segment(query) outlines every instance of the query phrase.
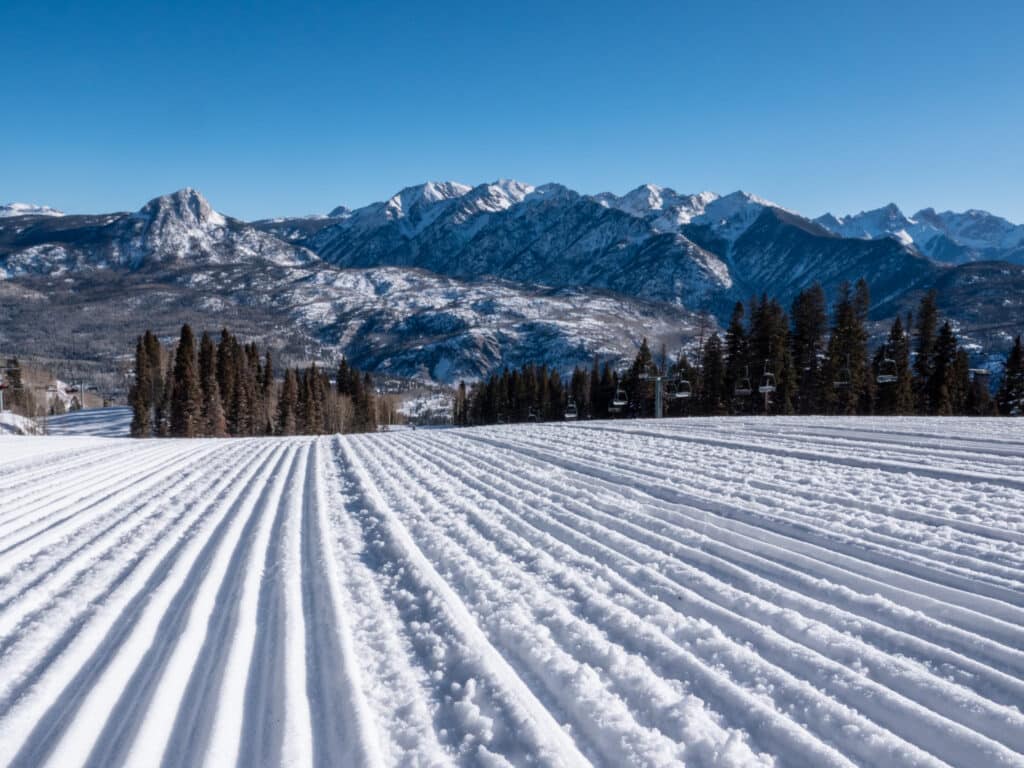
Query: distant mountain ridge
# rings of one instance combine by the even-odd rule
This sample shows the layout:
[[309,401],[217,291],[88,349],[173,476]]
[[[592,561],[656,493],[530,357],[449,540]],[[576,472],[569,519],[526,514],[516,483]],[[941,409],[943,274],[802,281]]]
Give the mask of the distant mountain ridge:
[[814,221],[840,236],[868,239],[891,237],[914,247],[923,254],[939,262],[958,264],[983,260],[998,260],[1024,264],[1024,225],[1015,225],[1005,219],[981,210],[972,209],[959,213],[948,211],[938,213],[932,208],[923,209],[908,218],[893,202],[881,208],[843,217],[825,214]]
[[[44,295],[54,304],[90,306],[102,318],[117,310],[119,321],[99,324],[99,332],[132,334],[156,318],[169,326],[188,316],[215,326],[235,315],[237,330],[257,335],[285,334],[292,355],[349,353],[357,364],[383,371],[443,380],[482,374],[494,366],[533,358],[563,365],[586,361],[595,353],[611,358],[628,354],[644,333],[674,349],[691,342],[698,312],[725,320],[734,302],[764,293],[788,304],[801,289],[817,280],[832,296],[840,283],[866,277],[872,289],[874,318],[882,321],[911,307],[924,289],[945,285],[944,307],[981,349],[1001,346],[1024,321],[1024,268],[1017,263],[1024,237],[1019,226],[982,212],[936,213],[929,208],[908,219],[894,205],[852,216],[807,218],[748,192],[684,194],[648,183],[623,195],[584,195],[557,183],[535,186],[511,180],[475,185],[435,181],[403,189],[387,200],[352,210],[341,205],[327,214],[246,222],[218,213],[198,191],[189,188],[155,198],[134,212],[71,216],[41,207],[8,207],[0,223],[0,296],[10,302],[0,345],[33,337],[16,325]],[[996,259],[1003,267],[968,269],[975,262]]]

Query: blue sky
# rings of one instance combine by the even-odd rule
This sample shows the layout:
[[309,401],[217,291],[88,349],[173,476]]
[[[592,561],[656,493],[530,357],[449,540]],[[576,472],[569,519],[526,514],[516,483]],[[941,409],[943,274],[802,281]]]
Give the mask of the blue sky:
[[342,2],[313,4],[186,2],[6,2],[0,5],[0,62],[4,76],[0,136],[0,202],[18,199],[80,212],[137,209],[150,197],[185,186],[196,186],[223,212],[243,218],[323,212],[339,204],[362,205],[429,178],[477,183],[507,176],[536,184],[555,180],[585,192],[622,192],[649,181],[684,191],[745,189],[809,215],[852,212],[894,201],[910,213],[927,204],[940,209],[982,208],[1024,222],[1024,44],[1024,2],[641,2]]

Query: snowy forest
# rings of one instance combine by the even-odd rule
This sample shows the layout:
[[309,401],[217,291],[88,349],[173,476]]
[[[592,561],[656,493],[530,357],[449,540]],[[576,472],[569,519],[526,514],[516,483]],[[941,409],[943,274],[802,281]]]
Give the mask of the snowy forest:
[[156,336],[148,330],[137,340],[135,356],[135,380],[129,395],[132,411],[131,436],[214,437],[272,435],[306,435],[376,431],[378,422],[378,404],[371,375],[340,361],[333,386],[327,372],[313,364],[304,369],[288,368],[280,382],[275,379],[271,351],[260,352],[255,342],[243,344],[225,328],[216,344],[205,331],[197,344],[192,329],[186,324],[173,351],[164,348]]
[[497,373],[467,389],[465,382],[459,384],[453,408],[454,423],[462,425],[583,418],[650,417],[654,411],[659,376],[663,387],[663,415],[795,414],[880,415],[1019,415],[1024,409],[1024,367],[1019,335],[1008,355],[997,393],[992,397],[987,370],[971,369],[967,351],[960,345],[952,323],[939,317],[934,290],[923,297],[915,315],[894,319],[885,342],[873,351],[869,349],[868,314],[870,299],[867,282],[841,286],[830,321],[824,289],[818,283],[798,294],[788,315],[779,302],[766,296],[735,305],[723,339],[717,332],[700,339],[696,358],[691,361],[685,353],[670,362],[664,349],[654,355],[645,338],[630,368],[621,372],[611,363],[601,364],[596,356],[590,369],[577,367],[566,382],[555,369],[533,365]]

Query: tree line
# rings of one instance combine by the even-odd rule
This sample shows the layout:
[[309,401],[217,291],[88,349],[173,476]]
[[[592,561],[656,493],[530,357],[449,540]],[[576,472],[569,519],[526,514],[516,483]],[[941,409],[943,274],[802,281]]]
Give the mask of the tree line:
[[998,393],[992,398],[985,375],[972,375],[967,351],[961,346],[952,323],[939,317],[934,290],[923,297],[915,313],[895,318],[882,345],[869,350],[868,313],[871,301],[866,281],[840,285],[830,318],[824,289],[817,283],[796,296],[788,314],[776,299],[763,295],[735,305],[723,336],[716,332],[700,339],[698,353],[692,361],[684,353],[670,362],[663,347],[657,361],[645,338],[630,367],[620,371],[611,363],[600,364],[596,356],[590,369],[577,367],[565,382],[556,369],[530,363],[517,370],[504,370],[468,387],[461,381],[455,396],[453,418],[457,425],[583,418],[654,415],[656,377],[662,377],[664,415],[787,414],[986,415],[1024,413],[1024,362],[1019,335],[1009,353]]
[[306,435],[376,431],[378,406],[371,376],[340,360],[333,385],[327,372],[313,364],[303,369],[286,368],[280,381],[276,379],[270,349],[261,354],[255,342],[245,344],[224,328],[217,343],[205,331],[197,343],[191,327],[185,323],[176,346],[167,350],[149,329],[136,340],[134,381],[128,397],[132,410],[131,435],[137,437],[235,437],[265,435]]

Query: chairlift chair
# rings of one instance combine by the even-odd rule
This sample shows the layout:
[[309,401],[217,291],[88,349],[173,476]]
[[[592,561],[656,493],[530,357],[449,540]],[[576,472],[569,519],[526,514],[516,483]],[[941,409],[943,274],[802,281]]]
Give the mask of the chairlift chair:
[[883,351],[883,358],[879,366],[879,370],[876,379],[877,383],[882,384],[890,384],[898,382],[898,371],[895,359],[889,357]]
[[751,381],[749,377],[749,366],[745,368],[745,374],[743,378],[739,380],[734,390],[734,395],[740,397],[750,396],[753,392]]
[[567,420],[576,420],[578,417],[578,410],[574,400],[570,399],[565,410],[564,417]]
[[692,393],[691,383],[685,379],[681,379],[676,382],[676,385],[674,391],[674,397],[680,399],[689,398]]
[[774,373],[768,370],[768,361],[766,360],[763,372],[758,389],[759,393],[764,394],[772,393],[776,391],[776,381]]
[[628,399],[625,391],[622,387],[618,387],[616,390],[610,405],[609,410],[612,413],[619,413],[628,403]]

